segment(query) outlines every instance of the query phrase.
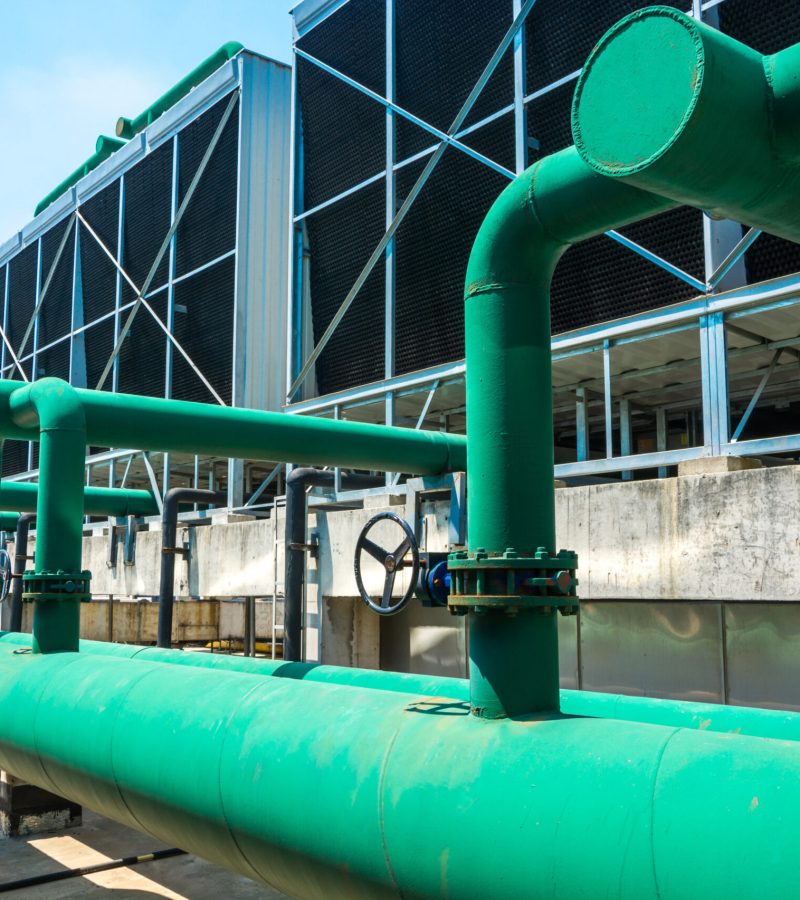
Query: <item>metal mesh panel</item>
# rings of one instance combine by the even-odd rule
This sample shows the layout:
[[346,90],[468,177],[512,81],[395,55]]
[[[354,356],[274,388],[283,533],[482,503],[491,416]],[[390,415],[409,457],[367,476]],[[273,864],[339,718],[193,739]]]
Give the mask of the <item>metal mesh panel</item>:
[[[297,58],[298,93],[303,121],[304,165],[304,208],[309,209],[383,170],[385,161],[384,125],[385,115],[383,108],[354,89],[310,63]],[[299,41],[297,46],[375,91],[384,94],[385,16],[385,0],[352,0]]]
[[[175,287],[175,305],[174,333],[179,342],[226,403],[232,402],[232,364],[235,261],[230,258],[193,276]],[[172,396],[176,399],[215,403],[215,399],[181,355],[174,350]]]
[[[83,325],[90,326],[84,334],[86,361],[86,379],[88,387],[95,388],[113,348],[114,340],[114,317],[110,316],[98,324],[90,325],[103,316],[113,313],[116,301],[117,269],[94,238],[86,229],[82,228],[80,236],[81,286],[83,306]],[[115,182],[83,204],[81,212],[108,250],[113,254],[117,252],[119,208],[119,182]],[[105,389],[111,389],[111,378],[105,382]]]
[[23,472],[28,469],[28,451],[29,445],[27,441],[8,440],[3,443],[2,450],[2,476],[5,477]]
[[[72,220],[57,225],[42,237],[42,288],[49,277],[49,286],[39,313],[38,347],[42,347],[69,334],[71,329],[75,234]],[[40,350],[37,354],[37,377],[49,376],[69,379],[70,343],[68,338],[46,350]],[[70,232],[57,266],[52,268],[57,252],[67,227]]]
[[[16,353],[19,348],[35,306],[38,256],[38,243],[32,243],[9,261],[9,284],[8,327],[7,336]],[[22,366],[30,379],[32,371],[32,361],[22,362]],[[25,351],[26,355],[32,351],[33,341],[29,340]]]
[[[512,22],[512,0],[462,0],[455,9],[451,0],[403,0],[396,7],[396,75],[398,104],[439,129],[447,130]],[[466,121],[467,126],[495,112],[511,102],[513,92],[513,54],[508,50],[478,98]],[[435,137],[399,116],[396,120],[397,158],[402,160],[435,143]]]
[[[762,4],[753,0],[726,0],[719,8],[719,25],[722,30],[763,53],[774,53],[800,41],[800,4],[795,0],[770,0],[768,14]],[[800,271],[800,245],[769,235],[762,235],[745,256],[748,279],[751,283]]]
[[[180,276],[191,271],[234,248],[236,223],[238,160],[238,110],[234,109],[229,119],[179,224],[176,243],[176,275]],[[181,131],[179,135],[179,202],[183,199],[205,153],[222,116],[230,101],[230,97],[225,97],[204,114]]]
[[[449,149],[432,175],[423,194],[412,208],[397,234],[396,321],[396,370],[400,373],[461,358],[464,352],[464,313],[463,292],[466,261],[476,233],[486,213],[507,180],[457,150]],[[418,175],[415,166],[398,173],[398,195],[403,197]]]
[[[147,310],[142,307],[138,311],[131,328],[119,351],[119,392],[162,398],[165,394],[166,362],[166,336]],[[162,322],[166,322],[167,302],[167,291],[163,291],[148,300]],[[126,285],[123,289],[123,301],[127,303],[134,299],[133,291]]]
[[[310,273],[313,304],[313,328],[315,343],[320,338],[384,231],[384,192],[382,184],[365,189],[308,219],[309,240],[312,250]],[[321,392],[329,392],[381,378],[383,374],[384,290],[384,266],[382,260],[376,266],[319,359],[316,369],[318,382]]]
[[[123,265],[137,287],[142,287],[170,226],[170,219],[173,146],[170,140],[148,155],[125,174],[125,209],[123,243]],[[166,252],[151,283],[151,290],[159,287],[167,281],[169,256]]]

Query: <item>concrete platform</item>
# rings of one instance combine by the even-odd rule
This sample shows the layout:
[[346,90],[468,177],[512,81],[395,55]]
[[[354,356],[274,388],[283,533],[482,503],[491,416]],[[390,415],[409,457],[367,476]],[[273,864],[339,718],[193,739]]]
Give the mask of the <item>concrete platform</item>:
[[[285,895],[258,885],[246,878],[232,874],[194,856],[188,855],[153,862],[5,893],[5,897],[41,900],[110,896],[115,900],[126,898],[170,898],[174,900],[254,900],[285,900]],[[104,862],[113,859],[149,852],[166,846],[138,832],[126,828],[84,809],[84,825],[58,833],[0,841],[0,884],[21,878]]]

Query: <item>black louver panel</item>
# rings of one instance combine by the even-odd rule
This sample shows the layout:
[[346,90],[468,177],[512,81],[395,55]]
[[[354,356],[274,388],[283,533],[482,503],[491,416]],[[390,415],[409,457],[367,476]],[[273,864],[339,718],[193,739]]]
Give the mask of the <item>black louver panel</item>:
[[29,443],[24,441],[8,440],[3,443],[2,450],[2,476],[5,477],[21,473],[28,469],[28,463]]
[[[84,334],[86,383],[89,388],[96,388],[114,345],[114,313],[116,302],[117,280],[117,269],[98,242],[83,226],[80,235],[81,281],[81,292],[83,304],[83,325],[88,326]],[[82,213],[105,247],[113,254],[117,253],[120,192],[116,181],[82,205]],[[75,377],[79,379],[84,356],[78,342],[78,357]],[[112,383],[110,375],[104,385],[104,389],[111,390]]]
[[[37,354],[37,377],[47,376],[68,379],[70,362],[70,339],[60,340],[71,331],[75,237],[73,219],[68,221],[54,227],[42,237],[42,291],[49,278],[49,284],[39,314],[38,347],[43,348],[52,342],[59,341],[47,349],[40,349]],[[69,232],[57,265],[53,268],[59,248],[67,227]]]
[[[448,129],[511,24],[512,4],[506,0],[463,0],[458,5],[458,21],[454,21],[452,0],[404,0],[396,6],[396,71],[398,104],[440,130]],[[513,92],[513,55],[508,50],[467,116],[464,128],[494,113],[510,102]],[[402,160],[434,144],[436,138],[403,118],[397,117],[397,159]]]
[[[148,310],[140,306],[129,332],[119,351],[119,392],[155,397],[165,397],[166,361],[166,349],[167,337]],[[167,323],[167,291],[163,290],[149,300],[151,306],[162,322]],[[133,292],[126,284],[123,290],[123,302],[128,303],[135,299]],[[123,321],[128,318],[126,311]]]
[[[174,332],[180,344],[223,400],[229,404],[232,400],[232,386],[233,312],[235,263],[232,257],[178,284],[175,289],[175,302],[176,306]],[[180,353],[174,351],[172,395],[175,399],[212,403],[218,402]]]
[[[35,307],[38,257],[38,243],[32,243],[9,261],[8,329],[7,336],[17,356],[24,335],[27,329]],[[30,360],[21,363],[29,379],[32,372],[32,364]],[[23,356],[31,354],[33,347],[33,341],[29,338]]]
[[[752,0],[726,0],[719,8],[720,29],[763,53],[775,53],[800,41],[800,4],[795,0],[770,0],[768,15],[763,5]],[[756,282],[800,271],[800,245],[764,233],[745,255],[748,281]]]
[[[310,63],[298,58],[297,74],[303,122],[311,123],[310,129],[304,132],[304,208],[309,209],[366,179],[383,171],[385,162],[385,142],[383,134],[385,115],[383,108],[366,96]],[[385,87],[384,34],[385,0],[352,0],[299,41],[298,47],[382,95]]]
[[[178,277],[190,272],[233,249],[235,245],[238,141],[238,109],[234,108],[183,215],[177,231],[176,252],[176,273]],[[179,201],[183,200],[224,112],[230,101],[229,95],[180,132],[179,139]]]
[[[310,271],[312,296],[314,300],[313,315],[314,339],[318,341],[384,232],[384,191],[382,185],[365,189],[357,194],[311,217],[308,222],[309,236],[313,250]],[[377,264],[317,363],[317,379],[323,393],[378,379],[383,376],[384,286],[384,264],[382,260]]]
[[[152,152],[125,174],[125,209],[123,251],[123,266],[138,288],[142,288],[158,252],[169,230],[171,218],[171,202],[173,147],[172,141],[167,141]],[[160,287],[166,283],[168,277],[169,255],[167,251],[164,256],[150,285],[150,291]]]

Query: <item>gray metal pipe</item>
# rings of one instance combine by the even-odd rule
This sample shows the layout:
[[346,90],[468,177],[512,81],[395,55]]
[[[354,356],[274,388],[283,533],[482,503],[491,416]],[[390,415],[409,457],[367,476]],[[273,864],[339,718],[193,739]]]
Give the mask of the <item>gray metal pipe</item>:
[[27,551],[30,524],[36,519],[35,513],[21,513],[18,519],[15,535],[15,542],[11,594],[10,629],[13,633],[22,631],[23,603],[22,597],[23,589],[23,581],[22,577],[26,568],[26,563],[29,559]]
[[171,648],[172,621],[173,623],[175,558],[179,550],[176,546],[177,517],[180,504],[196,503],[224,505],[226,499],[224,494],[202,489],[178,487],[168,490],[164,500],[162,514],[162,541],[157,638],[157,647]]

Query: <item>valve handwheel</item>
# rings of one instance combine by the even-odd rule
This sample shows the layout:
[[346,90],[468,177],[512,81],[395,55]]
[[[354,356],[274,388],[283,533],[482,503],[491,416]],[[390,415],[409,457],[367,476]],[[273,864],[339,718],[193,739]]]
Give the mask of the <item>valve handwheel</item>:
[[[363,528],[356,543],[354,565],[355,576],[361,598],[370,609],[382,616],[389,616],[400,612],[409,602],[414,593],[419,573],[419,548],[413,532],[409,525],[395,513],[383,512],[374,516]],[[379,601],[368,595],[363,583],[361,571],[361,552],[366,552],[384,567],[385,575],[383,591]],[[397,523],[404,534],[402,540],[393,551],[385,550],[369,539],[368,534],[377,523],[386,520]],[[397,570],[410,567],[412,571],[407,590],[402,597],[393,602],[393,591]]]
[[0,603],[5,601],[9,592],[12,577],[11,570],[11,559],[9,553],[4,549],[0,549]]

